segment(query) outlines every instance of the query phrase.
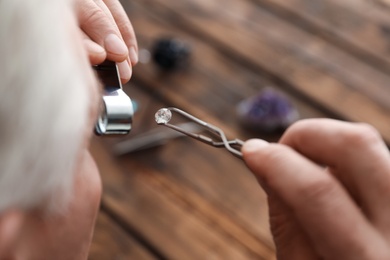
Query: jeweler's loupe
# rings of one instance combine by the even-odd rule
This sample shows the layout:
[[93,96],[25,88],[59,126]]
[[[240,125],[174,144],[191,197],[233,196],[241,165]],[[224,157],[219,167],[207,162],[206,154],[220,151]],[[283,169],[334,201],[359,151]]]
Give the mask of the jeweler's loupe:
[[121,135],[129,133],[132,127],[132,118],[134,113],[132,101],[128,95],[123,91],[118,68],[115,62],[110,61],[106,61],[99,65],[93,66],[97,74],[103,85],[103,100],[101,109],[101,113],[95,126],[95,133],[98,135],[112,135],[117,134]]

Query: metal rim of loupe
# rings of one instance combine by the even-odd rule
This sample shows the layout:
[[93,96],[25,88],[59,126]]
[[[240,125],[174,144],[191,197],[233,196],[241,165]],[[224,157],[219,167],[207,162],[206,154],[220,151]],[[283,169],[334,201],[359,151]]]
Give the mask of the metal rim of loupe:
[[96,126],[96,130],[97,134],[102,135],[103,135],[106,133],[108,122],[106,106],[104,101],[103,99],[102,105],[101,112],[98,118],[98,120]]
[[129,96],[125,94],[122,89],[117,89],[110,92],[103,96],[102,107],[102,111],[99,117],[95,126],[95,131],[97,135],[120,135],[127,134],[131,131],[132,117],[134,112],[132,102]]

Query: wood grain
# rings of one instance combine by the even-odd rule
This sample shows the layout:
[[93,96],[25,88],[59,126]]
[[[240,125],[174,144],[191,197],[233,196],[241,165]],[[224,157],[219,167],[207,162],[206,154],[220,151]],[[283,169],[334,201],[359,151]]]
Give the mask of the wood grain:
[[[140,49],[150,51],[156,39],[166,36],[175,37],[191,45],[192,55],[190,65],[175,72],[162,71],[152,62],[137,64],[131,83],[125,86],[125,90],[140,106],[134,118],[134,128],[129,136],[120,138],[94,139],[91,148],[99,166],[104,184],[103,205],[91,253],[91,260],[109,256],[105,252],[127,258],[142,259],[275,259],[274,247],[268,225],[266,196],[244,164],[223,149],[214,148],[187,138],[181,138],[160,147],[116,157],[111,152],[114,145],[124,140],[132,140],[141,134],[158,127],[154,121],[154,114],[160,107],[173,106],[178,107],[222,128],[231,139],[237,137],[244,140],[255,137],[277,142],[283,132],[268,133],[248,130],[241,125],[236,113],[236,104],[267,87],[283,92],[296,105],[303,119],[323,117],[370,123],[377,128],[389,144],[390,140],[389,110],[390,106],[388,40],[386,32],[389,21],[383,0],[349,0],[340,2],[335,0],[290,0],[181,0],[122,0],[123,4],[136,31]],[[175,116],[179,123],[183,118]]]
[[345,51],[357,56],[364,62],[369,63],[378,69],[389,72],[389,47],[390,42],[389,33],[390,24],[389,9],[383,8],[383,4],[387,0],[376,0],[372,1],[362,0],[352,0],[342,1],[330,0],[326,1],[320,0],[309,1],[305,0],[295,0],[291,1],[275,0],[254,0],[254,2],[271,11],[278,14],[282,18],[294,23],[313,34],[317,35],[338,46]]
[[153,64],[140,64],[135,68],[133,82],[140,84],[142,88],[149,89],[170,105],[174,104],[180,108],[185,108],[188,112],[222,127],[232,136],[236,135],[245,138],[256,136],[275,140],[281,133],[277,133],[274,137],[264,135],[264,133],[250,133],[240,127],[236,112],[236,105],[244,99],[254,95],[266,87],[271,87],[284,92],[298,108],[303,118],[324,117],[330,114],[320,110],[311,104],[299,94],[285,91],[285,87],[272,79],[260,73],[250,71],[244,66],[230,59],[222,52],[212,46],[205,44],[202,40],[171,24],[159,16],[155,15],[147,9],[132,2],[129,13],[135,27],[141,31],[138,35],[138,40],[141,47],[150,50],[153,43],[157,38],[168,35],[177,37],[192,45],[192,58],[190,67],[176,73],[164,73]]
[[264,71],[282,82],[294,90],[299,92],[334,113],[347,120],[370,123],[380,130],[386,141],[390,140],[389,110],[390,92],[388,87],[390,80],[388,75],[376,70],[353,56],[346,53],[322,39],[312,35],[298,27],[279,19],[271,13],[258,7],[254,7],[249,1],[228,1],[223,3],[224,9],[219,8],[222,4],[220,0],[208,1],[147,1],[141,1],[159,15],[169,21],[173,20],[193,33],[201,34],[212,43],[246,60],[251,66],[259,71]]
[[123,231],[120,226],[119,226],[103,212],[101,212],[98,217],[96,227],[94,233],[93,242],[91,247],[89,256],[88,260],[105,260],[109,259],[118,260],[132,259],[141,260],[151,260],[158,259],[151,254],[141,245],[130,236]]
[[[209,206],[196,209],[208,202],[194,195],[191,202],[174,195],[171,184],[165,187],[157,177],[163,172],[155,172],[143,165],[138,164],[136,160],[132,161],[133,165],[120,169],[117,162],[111,158],[98,143],[94,143],[93,150],[102,174],[105,192],[103,198],[103,204],[111,209],[123,222],[142,233],[151,244],[162,255],[168,259],[203,259],[207,258],[216,259],[273,259],[273,250],[252,237],[228,219],[226,224],[236,228],[232,230],[227,230],[215,228],[215,223],[219,223],[220,219],[226,218],[223,214],[212,216],[206,210],[213,208]],[[256,241],[256,247],[249,245],[238,239],[242,237],[246,239],[243,241]],[[191,205],[195,203],[200,203],[200,205]],[[198,217],[205,214],[206,216]]]

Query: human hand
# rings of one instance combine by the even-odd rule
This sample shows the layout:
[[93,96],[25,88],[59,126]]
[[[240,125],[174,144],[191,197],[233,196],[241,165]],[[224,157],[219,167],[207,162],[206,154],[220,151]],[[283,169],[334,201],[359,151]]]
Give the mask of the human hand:
[[121,77],[122,83],[126,83],[131,78],[132,72],[132,68],[138,61],[138,47],[134,31],[131,23],[119,0],[76,0],[76,9],[79,22],[84,38],[85,48],[87,49],[90,61],[94,65],[103,62],[106,58],[110,60],[118,63],[119,71]]
[[278,144],[272,144],[259,140],[249,140],[243,147],[243,155],[246,162],[268,194],[271,230],[273,234],[279,260],[312,260],[316,259],[343,260],[380,260],[390,259],[390,160],[389,151],[379,135],[372,127],[361,124],[355,124],[326,119],[313,119],[299,122],[288,129]]

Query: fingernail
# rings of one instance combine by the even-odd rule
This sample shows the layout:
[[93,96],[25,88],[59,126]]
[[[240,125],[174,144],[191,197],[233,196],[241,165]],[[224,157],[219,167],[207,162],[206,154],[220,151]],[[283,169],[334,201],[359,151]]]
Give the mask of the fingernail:
[[113,54],[123,56],[127,56],[128,52],[127,47],[123,41],[116,35],[115,34],[111,34],[106,37],[105,42],[104,44],[107,51]]
[[132,64],[134,65],[138,63],[139,59],[138,60],[138,55],[134,47],[131,47],[129,50],[129,56]]
[[269,144],[267,141],[259,139],[252,139],[245,142],[242,149],[243,153],[247,153],[245,154],[251,153],[255,153],[262,149],[263,148],[267,147]]
[[128,81],[130,79],[132,74],[132,70],[127,60],[120,63],[118,63],[119,72],[120,74],[120,78],[126,81]]

